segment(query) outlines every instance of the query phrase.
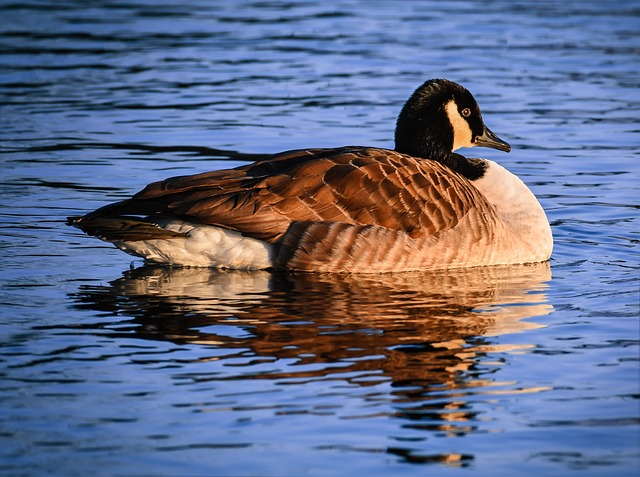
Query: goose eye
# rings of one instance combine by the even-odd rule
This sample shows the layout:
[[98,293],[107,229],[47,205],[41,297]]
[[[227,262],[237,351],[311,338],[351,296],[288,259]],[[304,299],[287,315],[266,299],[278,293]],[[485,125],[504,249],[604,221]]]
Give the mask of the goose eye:
[[464,108],[463,110],[462,108],[461,115],[464,117],[469,117],[471,114],[471,110],[468,108]]

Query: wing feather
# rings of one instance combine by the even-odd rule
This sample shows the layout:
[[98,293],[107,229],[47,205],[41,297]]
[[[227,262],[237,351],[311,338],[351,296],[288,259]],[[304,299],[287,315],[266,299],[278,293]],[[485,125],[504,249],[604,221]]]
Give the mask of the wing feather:
[[[238,231],[244,235],[274,243],[283,237],[292,224],[317,222],[380,227],[407,233],[413,238],[433,236],[454,228],[471,210],[491,207],[476,189],[463,177],[437,162],[416,158],[388,150],[373,148],[348,147],[336,149],[320,149],[284,152],[263,161],[233,169],[172,178],[151,184],[128,200],[107,206],[87,215],[83,220],[108,217],[146,216],[151,222],[154,216],[174,217],[197,223],[215,225]],[[312,229],[304,228],[309,239],[329,230],[346,234],[342,228],[325,226]]]

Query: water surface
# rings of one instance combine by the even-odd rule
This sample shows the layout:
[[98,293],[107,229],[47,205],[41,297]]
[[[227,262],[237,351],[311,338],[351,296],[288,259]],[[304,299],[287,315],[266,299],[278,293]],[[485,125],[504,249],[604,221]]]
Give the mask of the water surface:
[[[1,1],[0,6],[0,315],[0,468],[6,475],[183,475],[187,476],[398,475],[636,475],[640,470],[638,353],[640,284],[639,219],[640,10],[630,2],[350,2],[159,2]],[[552,225],[556,245],[550,264],[366,277],[231,272],[153,267],[64,225],[65,218],[128,196],[155,179],[240,165],[278,150],[358,144],[392,148],[395,116],[416,86],[432,77],[445,77],[466,85],[478,99],[488,126],[514,147],[510,155],[491,150],[464,151],[496,160],[521,177],[540,199]]]

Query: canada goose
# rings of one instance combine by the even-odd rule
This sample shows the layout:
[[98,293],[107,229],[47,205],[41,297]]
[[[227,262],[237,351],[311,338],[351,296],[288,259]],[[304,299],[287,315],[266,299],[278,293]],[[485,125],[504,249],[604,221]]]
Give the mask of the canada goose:
[[550,227],[541,205],[522,181],[492,160],[470,159],[452,152],[461,147],[483,146],[509,152],[510,146],[485,127],[477,102],[467,89],[443,78],[425,81],[410,97],[398,117],[395,134],[395,150],[359,146],[287,151],[243,167],[172,178],[152,183],[128,200],[104,206],[82,217],[70,217],[68,223],[127,252],[154,262],[174,265],[250,269],[272,268],[309,271],[362,273],[422,270],[548,261],[553,245]]

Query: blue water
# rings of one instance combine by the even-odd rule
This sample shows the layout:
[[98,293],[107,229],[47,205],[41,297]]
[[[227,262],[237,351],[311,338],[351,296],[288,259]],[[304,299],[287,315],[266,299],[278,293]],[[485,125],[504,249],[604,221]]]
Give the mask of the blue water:
[[[640,207],[640,8],[632,2],[438,2],[192,1],[188,2],[0,0],[0,472],[6,475],[256,476],[539,475],[636,476],[640,470],[639,396]],[[510,155],[489,149],[466,151],[496,160],[521,177],[538,196],[552,224],[556,247],[550,265],[366,277],[222,272],[151,267],[64,224],[65,218],[128,196],[155,179],[240,165],[266,154],[288,149],[353,144],[392,147],[395,117],[411,92],[426,79],[441,76],[466,85],[478,99],[487,125],[514,147]]]

